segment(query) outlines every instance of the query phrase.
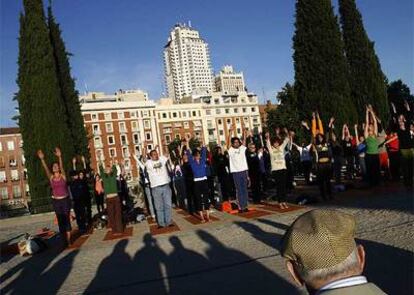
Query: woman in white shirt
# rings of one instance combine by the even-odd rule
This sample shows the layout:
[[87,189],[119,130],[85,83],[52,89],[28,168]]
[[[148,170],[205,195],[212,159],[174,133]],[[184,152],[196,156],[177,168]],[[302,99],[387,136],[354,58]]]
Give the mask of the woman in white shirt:
[[288,207],[286,202],[287,188],[287,170],[284,152],[286,146],[289,142],[289,137],[287,137],[283,140],[279,137],[274,138],[271,143],[268,131],[265,135],[267,144],[269,150],[271,162],[271,172],[276,184],[277,193],[276,197],[278,202],[281,209],[287,209]]

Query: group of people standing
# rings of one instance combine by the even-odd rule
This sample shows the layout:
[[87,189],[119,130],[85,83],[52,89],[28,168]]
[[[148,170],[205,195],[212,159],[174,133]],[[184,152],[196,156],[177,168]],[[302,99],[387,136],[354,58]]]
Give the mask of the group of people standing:
[[[323,200],[332,199],[332,189],[331,178],[338,186],[344,182],[342,170],[345,166],[345,178],[352,182],[358,177],[371,186],[379,185],[381,178],[397,181],[403,176],[405,187],[413,189],[414,133],[413,113],[407,102],[403,113],[397,113],[393,105],[391,123],[386,130],[370,104],[366,108],[365,122],[361,125],[354,124],[354,135],[347,124],[343,124],[341,132],[337,132],[334,117],[325,127],[317,111],[313,113],[310,126],[304,120],[299,128],[303,128],[309,132],[309,142],[295,143],[295,131],[284,128],[279,128],[255,135],[251,130],[244,129],[242,138],[236,137],[234,124],[230,127],[225,145],[209,148],[202,142],[191,150],[188,139],[183,139],[177,148],[160,154],[157,146],[149,152],[145,141],[141,155],[133,155],[139,169],[140,183],[143,188],[148,215],[155,220],[160,228],[173,226],[172,213],[173,204],[198,217],[202,223],[210,221],[210,209],[220,203],[223,209],[236,205],[239,212],[248,212],[249,196],[254,203],[261,203],[269,188],[273,187],[277,192],[269,197],[277,202],[281,209],[288,209],[287,196],[295,185],[294,174],[303,174],[306,186],[313,184],[312,175],[316,175],[316,182]],[[43,152],[39,150],[38,155],[50,182],[52,192],[53,206],[57,216],[60,231],[70,240],[70,226],[69,213],[73,202],[73,206],[80,231],[84,233],[92,221],[91,198],[94,194],[98,213],[104,212],[104,195],[109,226],[115,234],[123,233],[124,227],[122,209],[128,195],[128,187],[122,166],[112,159],[108,165],[104,167],[102,155],[98,154],[99,162],[99,173],[95,174],[87,169],[85,158],[80,156],[82,169],[76,170],[77,158],[73,158],[73,168],[70,174],[71,179],[67,179],[64,172],[60,150],[56,148],[55,152],[58,162],[54,162],[50,171],[45,161]]]
[[[80,234],[87,234],[88,229],[92,227],[93,220],[92,213],[92,198],[94,197],[97,210],[99,215],[107,214],[108,218],[108,226],[114,235],[122,234],[124,227],[122,212],[122,206],[126,206],[128,195],[128,187],[122,165],[117,165],[113,160],[109,165],[104,168],[101,159],[101,155],[98,155],[99,159],[99,173],[95,173],[87,167],[87,164],[84,156],[72,158],[72,168],[69,173],[70,179],[66,176],[60,148],[56,147],[54,153],[58,161],[52,163],[51,168],[47,165],[43,151],[39,150],[37,154],[41,162],[50,184],[52,199],[52,205],[55,212],[59,230],[64,239],[64,244],[71,245],[71,209],[73,209]],[[77,169],[78,159],[81,158],[81,168]],[[106,199],[106,209],[104,205],[104,199]]]

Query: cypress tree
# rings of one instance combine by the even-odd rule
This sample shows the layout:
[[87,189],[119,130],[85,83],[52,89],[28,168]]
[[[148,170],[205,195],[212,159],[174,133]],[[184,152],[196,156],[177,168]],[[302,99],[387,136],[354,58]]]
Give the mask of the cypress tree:
[[54,55],[61,94],[65,106],[67,118],[67,124],[69,128],[71,136],[71,140],[73,144],[75,153],[78,155],[84,155],[88,160],[89,158],[88,139],[84,124],[83,118],[78,97],[78,93],[75,89],[75,82],[70,73],[69,54],[66,50],[64,41],[61,36],[61,31],[58,23],[56,23],[50,5],[48,8],[48,24],[51,42],[53,47]]
[[56,159],[53,153],[55,147],[61,147],[65,168],[69,168],[70,160],[73,154],[73,147],[71,143],[69,130],[66,125],[66,113],[61,97],[51,43],[43,9],[43,4],[41,0],[24,0],[24,15],[20,17],[19,58],[18,62],[19,68],[17,82],[19,90],[16,96],[19,107],[19,125],[22,130],[23,148],[25,154],[33,209],[35,213],[50,210],[50,193],[48,180],[36,155],[37,149],[42,149],[49,164]]
[[379,60],[375,52],[374,43],[370,41],[365,30],[360,12],[358,11],[355,0],[339,0],[339,10],[346,55],[350,70],[350,77],[351,95],[353,100],[359,111],[359,118],[362,122],[364,119],[365,104],[372,104],[381,119],[385,122],[389,115],[389,110],[387,102],[387,88],[385,76],[382,71]]
[[330,116],[335,116],[338,123],[354,123],[357,117],[356,110],[354,105],[350,97],[350,88],[348,80],[348,68],[344,53],[344,48],[337,19],[334,14],[330,0],[298,0],[296,3],[296,11],[295,34],[293,38],[295,81],[294,86],[301,112],[301,118],[309,117],[311,112],[315,110],[319,111],[322,119],[326,122]]

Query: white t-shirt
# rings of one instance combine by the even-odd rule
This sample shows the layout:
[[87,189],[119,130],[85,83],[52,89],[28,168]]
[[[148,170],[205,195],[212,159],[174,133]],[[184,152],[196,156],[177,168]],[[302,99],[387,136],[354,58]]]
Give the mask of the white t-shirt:
[[166,164],[168,160],[166,157],[160,155],[159,160],[155,161],[151,160],[152,159],[146,161],[145,166],[146,166],[149,179],[151,188],[152,188],[170,183],[170,177],[167,169]]
[[232,147],[229,148],[228,152],[229,156],[230,168],[230,172],[232,173],[236,172],[240,172],[248,170],[248,166],[246,158],[246,150],[247,148],[243,145],[242,145],[237,149],[236,149]]

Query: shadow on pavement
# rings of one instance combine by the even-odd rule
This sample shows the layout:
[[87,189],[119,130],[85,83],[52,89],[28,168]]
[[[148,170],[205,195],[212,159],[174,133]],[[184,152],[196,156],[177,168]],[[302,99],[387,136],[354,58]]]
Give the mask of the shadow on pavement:
[[91,282],[84,293],[91,294],[103,293],[108,294],[239,294],[268,294],[272,293],[285,294],[298,294],[296,288],[288,282],[252,258],[239,251],[227,247],[210,234],[201,230],[196,233],[207,245],[204,255],[187,248],[178,237],[173,236],[168,239],[173,248],[170,254],[166,254],[157,244],[156,240],[149,234],[144,235],[144,247],[139,250],[132,259],[125,250],[128,242],[124,240],[117,243],[112,253],[101,262],[95,277]]
[[[36,293],[36,289],[44,294],[56,294],[64,282],[71,271],[74,259],[78,253],[78,250],[69,252],[57,261],[49,268],[49,265],[62,253],[62,249],[52,248],[28,258],[19,264],[5,272],[0,279],[2,283],[1,290],[1,294],[29,294]],[[5,280],[12,278],[15,274],[18,274],[16,278],[8,282],[4,285]]]

